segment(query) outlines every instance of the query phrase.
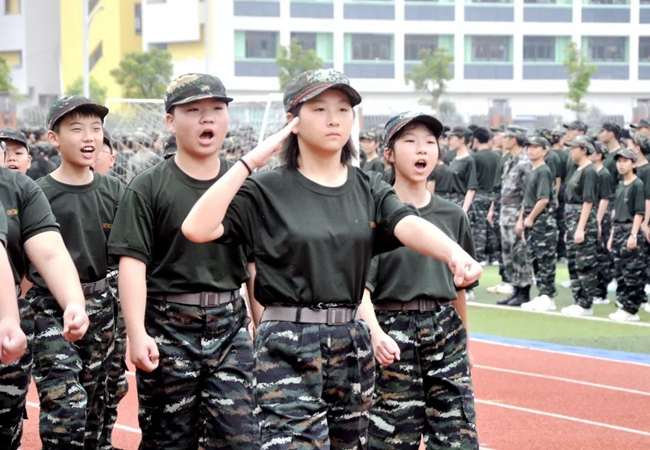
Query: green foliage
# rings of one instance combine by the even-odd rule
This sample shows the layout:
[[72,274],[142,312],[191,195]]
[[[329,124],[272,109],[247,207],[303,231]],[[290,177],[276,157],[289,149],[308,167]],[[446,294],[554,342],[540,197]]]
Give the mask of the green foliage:
[[576,119],[580,119],[581,113],[586,111],[587,105],[581,101],[589,89],[592,76],[596,69],[593,64],[589,64],[587,58],[578,48],[576,43],[572,41],[567,46],[567,55],[563,63],[567,70],[568,81],[568,87],[567,102],[564,108],[576,112]]
[[[89,94],[91,99],[100,104],[105,104],[107,92],[107,88],[99,84],[99,83],[95,78],[91,76],[89,82]],[[81,76],[76,79],[66,88],[65,95],[83,95],[83,77]]]
[[113,69],[110,73],[119,85],[124,88],[124,96],[128,98],[149,99],[159,99],[163,97],[167,87],[171,80],[173,72],[172,55],[168,52],[154,48],[146,52],[133,52],[127,53],[119,64],[118,68]]
[[13,94],[17,92],[16,87],[12,84],[11,69],[5,58],[0,57],[0,93],[11,93]]
[[457,110],[455,103],[449,100],[444,100],[439,102],[437,112],[438,117],[441,122],[445,124],[460,125],[464,125],[465,122],[463,117]]
[[323,60],[317,56],[315,50],[304,51],[302,47],[297,39],[293,39],[290,46],[284,46],[280,47],[279,55],[275,58],[278,68],[278,78],[281,91],[284,91],[288,83],[296,76],[305,71],[319,69],[323,67]]
[[446,92],[447,86],[447,82],[452,79],[452,73],[450,67],[451,63],[454,61],[454,57],[445,48],[439,48],[432,52],[428,49],[421,49],[421,62],[417,66],[413,67],[412,72],[406,74],[406,84],[413,83],[416,90],[426,93],[429,97],[420,99],[420,104],[428,106],[435,110],[439,116],[438,110],[440,97]]

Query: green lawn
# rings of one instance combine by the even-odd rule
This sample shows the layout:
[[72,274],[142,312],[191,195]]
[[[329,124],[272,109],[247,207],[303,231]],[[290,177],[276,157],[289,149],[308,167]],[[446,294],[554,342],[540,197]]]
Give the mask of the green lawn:
[[[474,306],[469,308],[470,332],[498,335],[505,337],[542,341],[562,344],[641,353],[650,353],[650,328],[606,321],[599,321],[525,312],[515,308],[505,310]],[[484,267],[484,272],[479,287],[474,290],[476,303],[493,304],[503,296],[486,292],[486,288],[496,284],[500,281],[497,267]],[[558,265],[556,281],[558,285],[558,296],[555,300],[559,310],[563,307],[573,303],[570,289],[563,288],[558,284],[568,279],[568,272],[565,265]],[[605,317],[616,309],[614,302],[614,294],[610,293],[611,305],[594,305],[594,316]],[[641,322],[650,323],[650,314],[640,310]],[[537,289],[532,287],[531,297],[537,296]]]

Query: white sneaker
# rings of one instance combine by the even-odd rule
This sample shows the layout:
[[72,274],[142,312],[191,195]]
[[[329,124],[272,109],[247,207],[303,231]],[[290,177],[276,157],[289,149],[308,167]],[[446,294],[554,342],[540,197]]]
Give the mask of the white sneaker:
[[643,308],[646,312],[650,313],[650,303],[645,303],[643,307]]
[[490,265],[493,266],[498,266],[500,265],[498,261],[492,261]]
[[489,263],[486,261],[482,261],[478,264],[480,264],[480,266],[484,267]]
[[529,302],[522,304],[521,307],[523,310],[532,311],[554,311],[557,309],[555,303],[553,299],[546,295],[541,296],[537,297]]
[[646,284],[644,288],[644,291],[646,295],[650,294],[650,284]]
[[616,292],[617,287],[617,283],[616,280],[614,280],[610,282],[607,287],[607,291],[612,293]]
[[606,298],[596,297],[594,297],[592,301],[593,305],[605,305],[610,304],[610,300]]
[[588,316],[593,316],[593,308],[586,309],[576,304],[574,304],[561,309],[562,314],[569,316],[575,317]]
[[632,314],[622,309],[618,309],[617,311],[609,315],[610,319],[617,322],[636,322],[640,320],[639,316],[636,314]]
[[466,290],[466,299],[467,301],[471,301],[475,300],[475,295],[473,291],[474,290]]
[[512,285],[508,283],[501,283],[500,287],[498,287],[496,293],[503,295],[509,295],[513,293],[514,289]]
[[496,294],[498,289],[502,286],[503,283],[500,283],[494,286],[489,287],[485,290],[489,293]]
[[561,282],[560,285],[561,287],[566,288],[571,288],[571,281],[569,280],[570,281]]

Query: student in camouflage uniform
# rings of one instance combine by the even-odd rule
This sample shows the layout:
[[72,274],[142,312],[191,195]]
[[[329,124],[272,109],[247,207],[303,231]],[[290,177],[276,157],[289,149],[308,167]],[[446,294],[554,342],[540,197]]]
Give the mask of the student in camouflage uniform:
[[477,177],[476,164],[473,157],[469,153],[468,145],[471,143],[472,133],[469,129],[462,127],[454,127],[451,131],[449,140],[450,150],[455,153],[455,157],[449,164],[449,170],[451,174],[450,185],[450,189],[446,196],[447,199],[462,207],[466,214],[469,214],[478,185]]
[[557,155],[559,162],[556,173],[557,180],[559,177],[559,184],[556,190],[556,200],[557,204],[555,210],[556,221],[558,230],[557,260],[564,260],[566,257],[566,245],[564,240],[564,236],[566,232],[564,213],[564,194],[566,177],[566,173],[569,156],[563,144],[563,139],[564,133],[559,130],[552,130],[547,138],[551,144],[551,152]]
[[366,157],[366,159],[361,166],[365,171],[374,171],[380,173],[384,173],[384,166],[381,155],[378,154],[379,146],[379,139],[376,132],[369,130],[360,134],[359,140],[362,150]]
[[645,196],[643,182],[634,174],[634,164],[637,158],[636,153],[630,149],[621,149],[616,156],[616,167],[622,178],[617,189],[614,210],[615,215],[607,248],[614,254],[614,264],[617,283],[616,295],[617,303],[621,305],[617,311],[609,315],[610,319],[619,322],[632,322],[639,321],[638,311],[640,306],[646,299],[644,288],[647,278],[647,256],[643,254],[642,248],[639,244],[641,227],[645,212]]
[[571,148],[570,153],[572,160],[576,164],[576,169],[568,181],[565,193],[566,209],[567,234],[566,238],[568,267],[575,304],[562,309],[563,314],[571,316],[586,316],[593,315],[592,305],[597,283],[597,251],[598,233],[596,207],[598,200],[598,175],[589,158],[594,151],[594,147],[591,140],[587,136],[579,135],[564,144]]
[[[452,272],[442,262],[428,258],[406,247],[373,257],[365,294],[372,298],[379,325],[400,347],[399,360],[384,357],[383,353],[377,353],[375,394],[370,412],[369,448],[375,450],[417,450],[422,436],[427,449],[478,449],[478,441],[475,422],[475,408],[467,352],[467,321],[464,289],[454,287]],[[460,207],[426,191],[426,173],[417,172],[412,160],[423,159],[429,172],[438,159],[437,138],[442,130],[441,123],[429,115],[407,112],[394,117],[387,123],[385,133],[392,137],[386,148],[396,174],[395,189],[401,200],[416,206],[421,217],[437,226],[473,256],[474,250],[469,220]]]
[[54,215],[61,228],[61,234],[74,262],[81,282],[90,321],[88,332],[73,346],[58,333],[62,327],[59,308],[43,277],[34,267],[30,266],[28,278],[34,285],[26,295],[35,313],[34,377],[41,404],[40,434],[44,449],[97,449],[104,416],[106,382],[114,345],[115,300],[108,286],[107,274],[109,265],[106,245],[118,204],[124,188],[117,179],[92,172],[91,167],[103,147],[103,121],[109,109],[83,97],[74,96],[62,98],[51,107],[47,117],[48,135],[51,144],[61,149],[62,165],[38,183],[49,201]]
[[22,139],[18,140],[12,138],[12,136],[16,137],[17,133],[23,137],[25,136],[18,131],[9,129],[0,130],[0,141],[5,144],[4,157],[4,166],[12,170],[15,170],[26,175],[30,167],[32,159],[28,148],[27,141]]
[[515,232],[516,224],[519,217],[522,205],[525,180],[532,168],[530,160],[522,147],[525,143],[525,133],[520,130],[510,127],[504,134],[503,141],[504,149],[509,150],[510,156],[504,167],[501,189],[501,197],[500,226],[502,242],[502,254],[505,272],[514,289],[512,294],[496,303],[502,305],[517,306],[530,301],[530,290],[532,282],[530,265],[526,251],[526,242]]
[[630,124],[630,128],[634,131],[634,137],[641,135],[645,135],[650,137],[650,119],[644,119],[639,120],[639,122]]
[[[367,447],[368,410],[372,400],[374,381],[374,360],[372,351],[393,354],[400,351],[378,325],[371,302],[362,299],[372,255],[395,249],[400,243],[433,257],[449,261],[459,284],[473,283],[481,273],[480,267],[470,256],[432,224],[416,216],[413,207],[405,205],[381,176],[349,165],[355,152],[350,139],[354,119],[353,108],[361,102],[361,97],[342,73],[330,68],[303,72],[288,84],[283,100],[289,124],[246,155],[208,190],[196,204],[183,224],[183,233],[193,242],[240,242],[251,248],[256,267],[255,297],[265,308],[255,341],[255,389],[260,413],[263,448],[274,449],[314,448],[363,449]],[[264,165],[282,146],[284,165],[272,171],[253,174],[253,170]],[[428,163],[417,158],[413,162],[414,170],[426,177]],[[360,316],[367,324],[355,319],[358,307]]]
[[228,128],[228,105],[232,101],[218,77],[204,74],[185,74],[172,81],[165,94],[166,121],[168,130],[177,136],[177,152],[159,164],[137,175],[128,186],[119,208],[109,244],[109,253],[119,259],[119,290],[129,339],[131,360],[136,365],[139,405],[138,419],[142,433],[141,450],[174,449],[215,449],[252,450],[257,446],[257,423],[254,417],[253,382],[253,346],[249,332],[250,320],[245,302],[238,292],[249,277],[244,249],[238,245],[221,245],[213,242],[201,245],[190,242],[181,234],[181,225],[195,202],[234,165],[218,154]]
[[[633,141],[633,149],[637,156],[637,160],[635,164],[636,174],[638,178],[644,183],[645,203],[645,208],[644,219],[641,227],[643,238],[640,244],[643,252],[647,258],[646,264],[647,270],[647,275],[646,284],[650,284],[650,228],[649,224],[650,220],[650,164],[648,160],[650,156],[650,137],[642,134],[635,137]],[[646,312],[650,312],[650,305],[646,298],[643,303],[642,307]]]
[[554,213],[554,203],[555,189],[553,175],[545,160],[547,154],[550,150],[550,144],[547,139],[541,136],[531,136],[526,143],[528,155],[532,164],[532,169],[525,180],[524,197],[520,216],[516,225],[516,232],[526,240],[526,246],[529,260],[536,278],[539,295],[529,302],[522,304],[522,310],[547,311],[556,309],[553,298],[558,294],[555,285],[556,263],[556,253],[558,233]]
[[604,166],[618,183],[620,176],[617,170],[615,160],[617,153],[623,148],[620,142],[622,130],[618,124],[611,122],[604,122],[598,135],[598,140],[607,147],[607,155],[603,162]]

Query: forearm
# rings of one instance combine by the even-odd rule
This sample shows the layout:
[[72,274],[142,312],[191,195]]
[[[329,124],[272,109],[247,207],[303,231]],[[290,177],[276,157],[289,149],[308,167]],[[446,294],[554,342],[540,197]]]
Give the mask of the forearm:
[[631,237],[632,236],[636,237],[638,235],[644,216],[640,214],[636,214],[634,217],[633,222],[631,233]]
[[451,239],[438,228],[429,222],[419,217],[413,216],[407,216],[398,222],[395,228],[394,233],[401,243],[410,248],[422,254],[439,260],[447,264],[449,263],[453,251],[461,249],[456,242]]
[[584,232],[586,225],[587,222],[592,209],[593,204],[589,202],[584,202],[582,207],[580,216],[576,231],[580,230],[580,231]]
[[7,319],[15,320],[18,324],[20,321],[20,316],[18,308],[18,304],[16,298],[14,281],[12,271],[4,245],[0,244],[0,320]]
[[463,205],[463,209],[466,213],[468,212],[471,205],[475,196],[475,190],[468,190],[465,196]]
[[469,336],[469,332],[467,312],[466,292],[463,288],[463,290],[457,291],[457,299],[452,302],[453,305],[457,313],[460,317],[466,330],[468,336]]
[[371,334],[375,334],[380,331],[383,331],[376,317],[374,306],[371,299],[371,294],[368,289],[364,289],[362,301],[359,307],[359,315],[362,320],[367,324],[370,329]]
[[650,223],[650,200],[646,200],[645,203],[645,211],[644,216],[643,225],[646,226]]
[[559,198],[560,191],[561,185],[561,178],[557,177],[555,181],[555,195],[556,193],[555,199],[558,200]]
[[256,272],[256,268],[254,263],[249,263],[247,266],[250,276],[249,280],[247,280],[246,285],[247,298],[249,309],[250,315],[256,327],[259,325],[264,308],[256,299],[254,295],[254,287]]
[[119,264],[119,272],[120,274],[118,284],[119,288],[121,305],[127,332],[129,338],[133,339],[146,333],[145,324],[146,296],[147,296],[146,277],[146,267],[145,263],[135,258],[125,256],[121,256]]
[[549,203],[549,199],[541,199],[536,202],[536,203],[531,212],[528,216],[532,221],[535,221],[537,217],[541,214],[548,204]]
[[599,224],[603,222],[602,221],[606,213],[609,204],[609,200],[607,199],[601,199],[599,203],[598,209],[597,212],[597,220]]

